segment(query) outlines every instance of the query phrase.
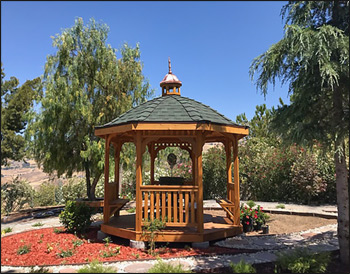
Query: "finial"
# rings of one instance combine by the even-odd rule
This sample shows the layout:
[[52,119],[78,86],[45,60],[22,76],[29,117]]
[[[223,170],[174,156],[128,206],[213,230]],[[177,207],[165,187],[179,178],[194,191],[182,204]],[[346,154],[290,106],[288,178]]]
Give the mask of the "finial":
[[168,62],[169,70],[169,74],[172,74],[171,67],[171,61],[169,56],[168,58]]

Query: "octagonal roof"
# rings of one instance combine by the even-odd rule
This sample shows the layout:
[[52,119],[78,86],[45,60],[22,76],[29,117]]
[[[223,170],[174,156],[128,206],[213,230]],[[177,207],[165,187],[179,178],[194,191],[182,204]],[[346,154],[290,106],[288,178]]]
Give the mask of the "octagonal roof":
[[97,126],[96,129],[100,128],[104,128],[131,123],[183,123],[209,123],[242,127],[246,128],[248,127],[235,124],[234,122],[210,107],[192,99],[177,95],[170,95],[156,98],[131,109],[110,122],[101,126]]

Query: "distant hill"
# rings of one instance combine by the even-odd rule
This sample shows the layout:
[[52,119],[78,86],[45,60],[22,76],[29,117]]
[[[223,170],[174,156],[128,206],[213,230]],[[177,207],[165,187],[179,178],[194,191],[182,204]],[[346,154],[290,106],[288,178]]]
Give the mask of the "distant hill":
[[[11,161],[9,166],[1,166],[1,184],[3,184],[10,181],[17,176],[18,176],[22,179],[26,180],[33,188],[37,188],[44,182],[49,180],[55,182],[62,181],[64,184],[67,179],[64,175],[59,179],[55,174],[51,175],[47,173],[43,172],[43,170],[38,168],[38,167],[34,160],[26,160],[26,162],[22,161]],[[75,176],[84,177],[84,172],[72,174]]]

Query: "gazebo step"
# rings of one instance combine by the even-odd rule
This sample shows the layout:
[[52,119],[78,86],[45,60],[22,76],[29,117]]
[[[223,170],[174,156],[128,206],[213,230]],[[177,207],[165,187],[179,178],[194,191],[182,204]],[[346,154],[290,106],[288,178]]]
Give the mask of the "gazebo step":
[[229,199],[221,198],[216,200],[219,205],[227,212],[231,220],[233,221],[234,217],[233,211],[234,209],[234,204],[233,202],[228,200]]

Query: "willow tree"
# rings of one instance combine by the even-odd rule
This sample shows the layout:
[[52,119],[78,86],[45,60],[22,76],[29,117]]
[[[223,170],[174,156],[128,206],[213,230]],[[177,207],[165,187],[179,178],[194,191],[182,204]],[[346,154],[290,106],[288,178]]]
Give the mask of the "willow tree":
[[57,172],[58,177],[64,174],[71,176],[73,172],[84,171],[86,179],[87,195],[89,199],[95,199],[95,191],[96,185],[103,172],[104,162],[104,141],[94,136],[94,127],[110,121],[135,105],[145,101],[150,94],[148,82],[142,74],[143,65],[140,59],[140,53],[139,46],[132,48],[125,43],[120,51],[121,56],[117,59],[117,51],[106,43],[109,30],[108,25],[96,23],[93,18],[85,27],[82,18],[77,18],[73,27],[64,30],[53,38],[53,46],[57,49],[56,53],[47,57],[43,78],[44,95],[41,101],[41,108],[29,125],[28,132],[32,138],[33,153],[38,164],[42,165],[45,172]]
[[321,141],[326,149],[334,150],[334,159],[336,170],[336,179],[338,214],[338,236],[342,263],[349,264],[349,201],[348,170],[346,162],[346,147],[349,136],[349,19],[349,1],[336,1],[332,2],[320,1],[291,1],[282,8],[281,14],[285,21],[285,33],[283,39],[269,48],[266,52],[254,59],[250,68],[250,74],[253,80],[257,73],[256,87],[266,96],[269,83],[275,84],[277,78],[281,79],[283,83],[289,82],[289,92],[291,96],[291,104],[278,107],[273,123],[275,128],[279,130],[284,139],[304,144],[312,144],[314,140]]

